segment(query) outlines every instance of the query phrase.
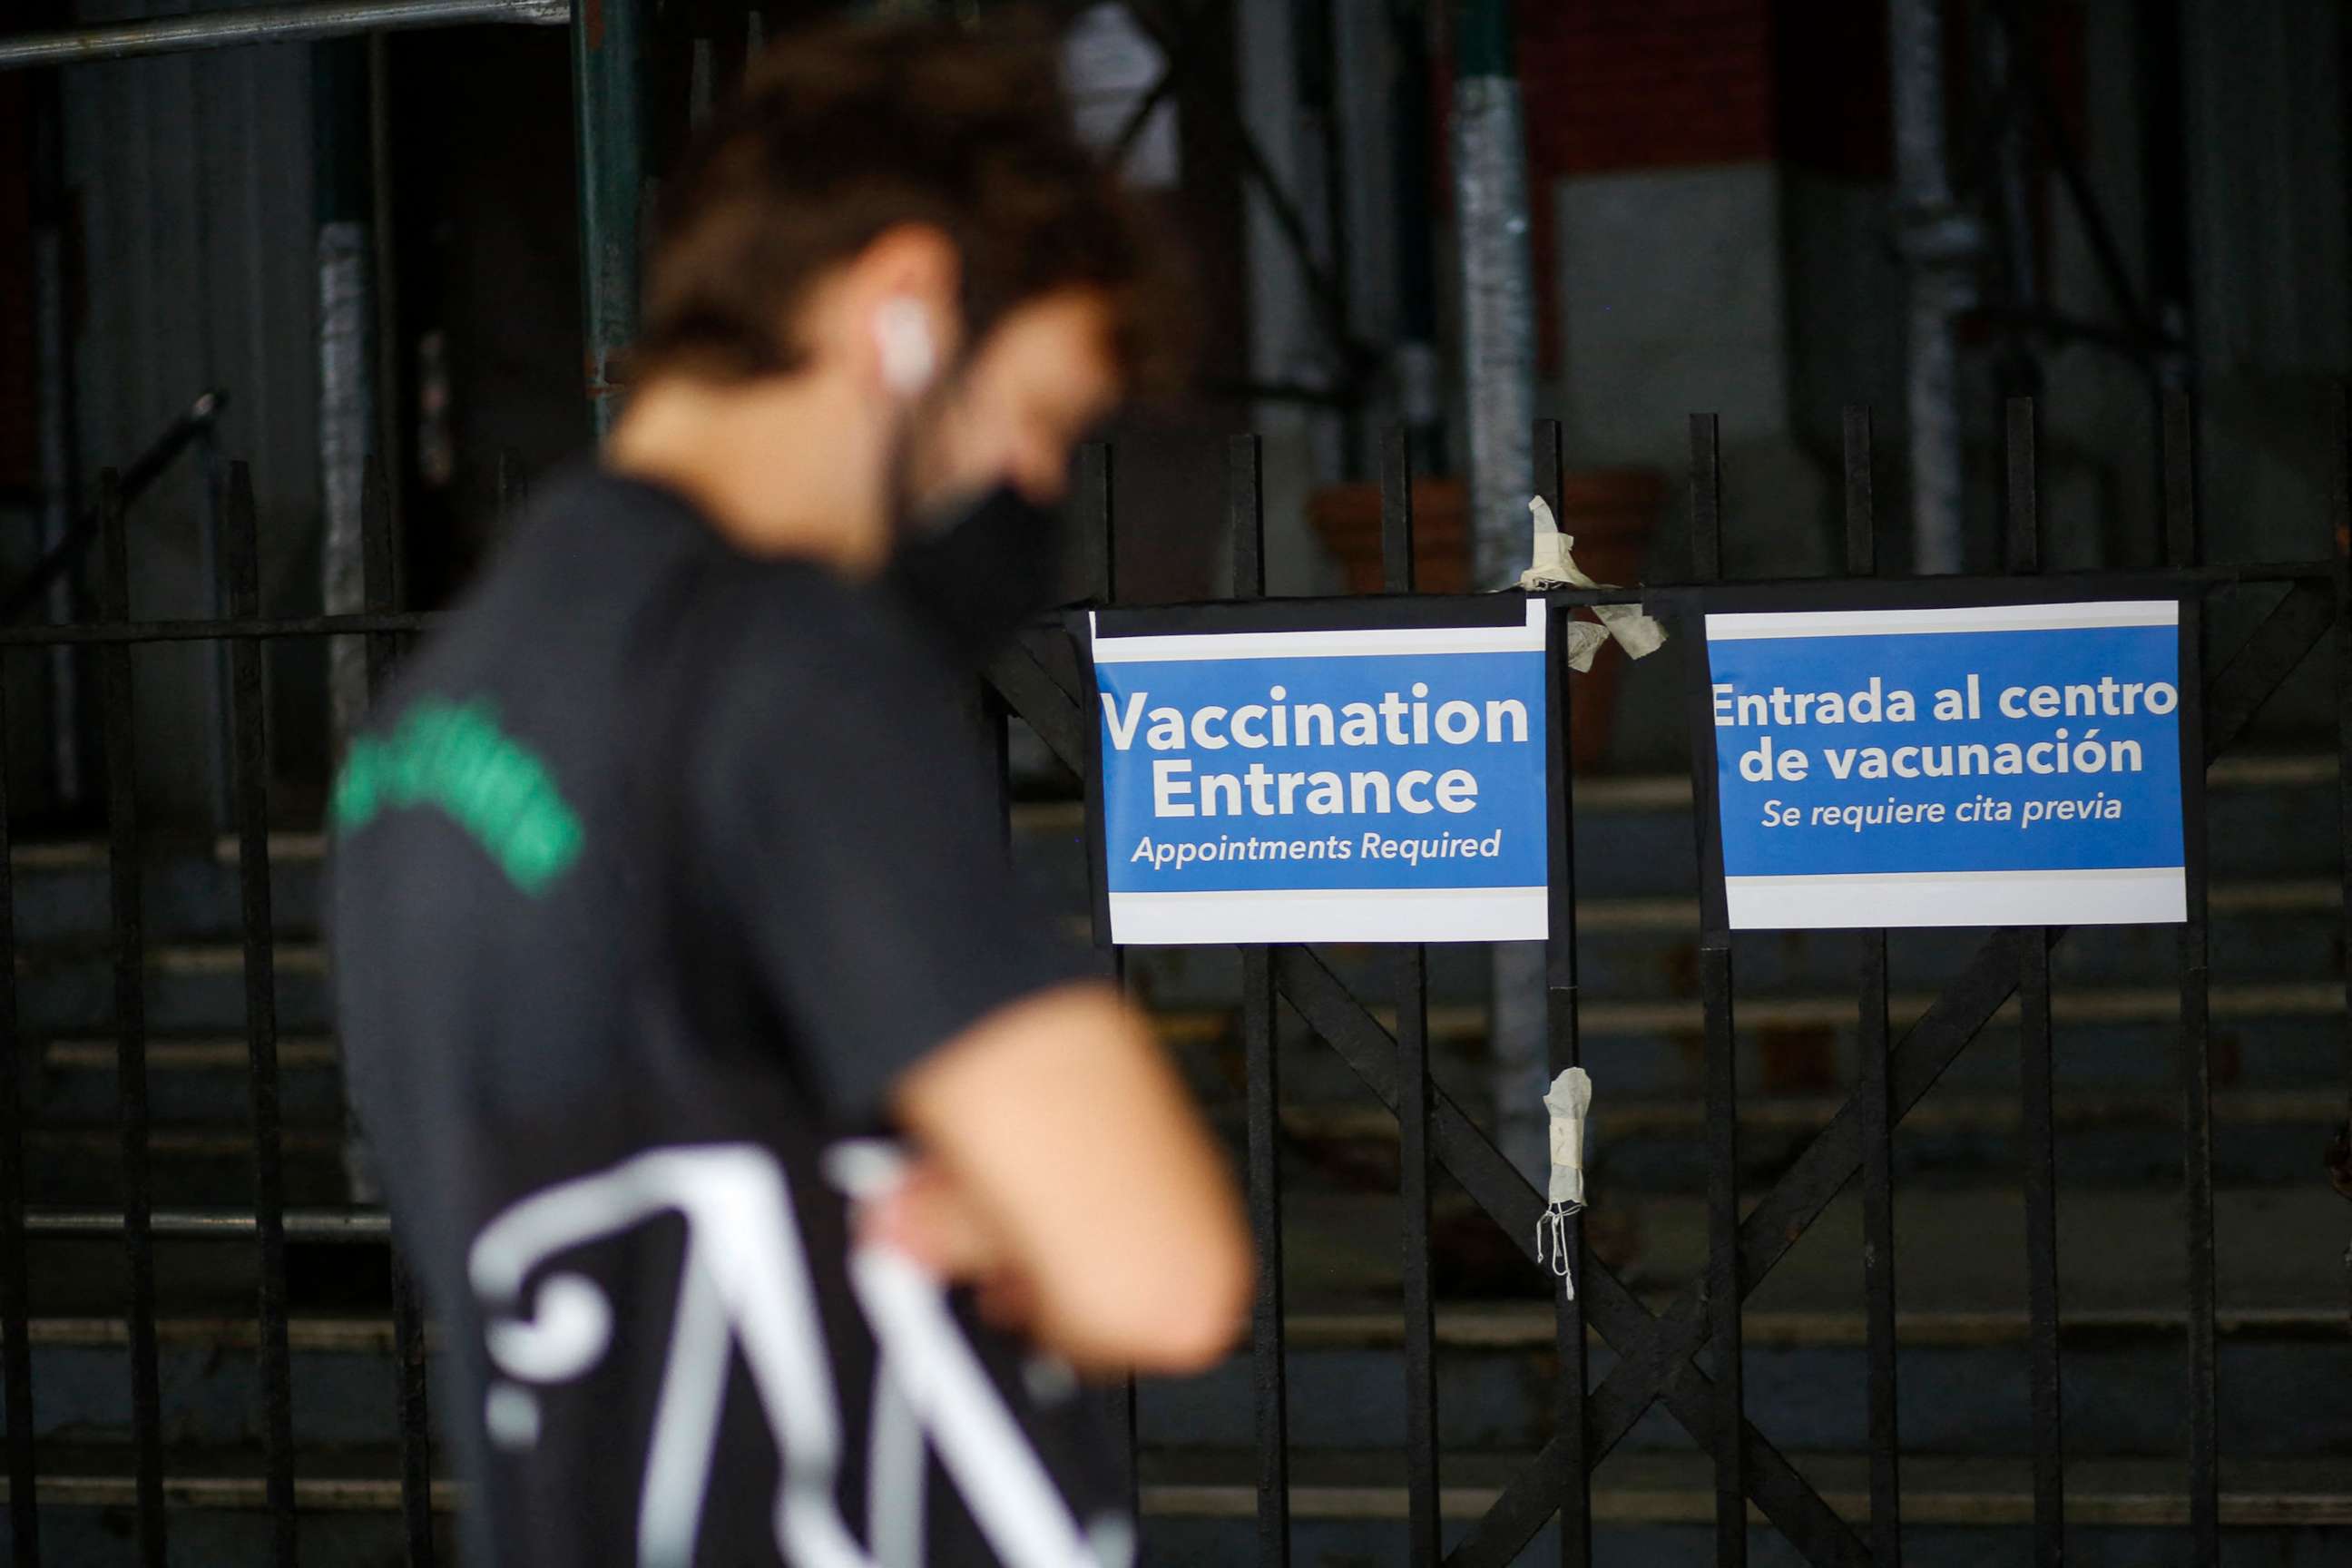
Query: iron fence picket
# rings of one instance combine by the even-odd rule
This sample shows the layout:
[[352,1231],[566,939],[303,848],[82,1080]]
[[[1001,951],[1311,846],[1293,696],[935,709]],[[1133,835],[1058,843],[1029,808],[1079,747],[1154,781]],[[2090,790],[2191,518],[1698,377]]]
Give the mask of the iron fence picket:
[[[232,773],[239,850],[238,866],[250,1106],[253,1127],[259,1353],[266,1498],[271,1519],[272,1561],[289,1568],[298,1557],[277,1012],[268,813],[268,777],[262,644],[250,638],[230,645]],[[258,616],[259,578],[254,498],[247,463],[230,464],[223,516],[222,545],[226,602],[234,617]]]
[[1895,1249],[1892,1135],[1894,1121],[1888,1070],[1888,940],[1885,929],[1862,932],[1859,943],[1857,1050],[1861,1062],[1856,1095],[1863,1160],[1863,1262],[1867,1370],[1866,1409],[1869,1437],[1872,1561],[1881,1568],[1898,1568],[1902,1559]]
[[[408,1568],[431,1568],[437,1555],[432,1516],[432,1466],[426,1338],[423,1297],[396,1235],[389,1258],[389,1307],[394,1343],[394,1397],[404,1547]],[[372,616],[383,619],[393,607],[396,576],[388,491],[378,461],[371,458],[363,474],[362,521],[364,600]],[[373,629],[365,640],[366,679],[371,704],[382,700],[391,679],[398,646],[390,627]],[[501,491],[507,477],[501,465]]]
[[26,1059],[20,1027],[13,865],[14,842],[7,781],[5,670],[0,668],[0,1384],[4,1384],[13,1568],[39,1568],[40,1552],[35,1479],[38,1458],[33,1420],[34,1374],[30,1351],[26,1169],[24,1152]]
[[[283,1227],[289,1239],[339,1244],[383,1245],[392,1237],[388,1217],[383,1209],[367,1207],[287,1209]],[[150,1213],[149,1230],[157,1238],[179,1241],[231,1241],[258,1236],[257,1216],[248,1209],[157,1207]],[[27,1212],[25,1224],[28,1237],[81,1240],[120,1238],[124,1231],[124,1216],[119,1209],[44,1207]]]
[[[1272,948],[1249,944],[1240,950],[1242,971],[1241,1018],[1246,1096],[1247,1202],[1257,1268],[1251,1342],[1257,1454],[1257,1518],[1260,1563],[1267,1568],[1286,1568],[1290,1552],[1286,1344],[1284,1315],[1280,1098]],[[1227,512],[1231,534],[1234,598],[1258,598],[1265,593],[1262,452],[1258,437],[1243,435],[1228,444]]]
[[[1117,516],[1113,502],[1114,447],[1107,441],[1083,443],[1078,452],[1072,496],[1079,521],[1078,536],[1095,605],[1114,605],[1118,598]],[[1129,1518],[1140,1520],[1140,1481],[1136,1378],[1129,1373],[1110,1384],[1106,1400],[1106,1416],[1120,1452],[1121,1480]],[[1124,947],[1108,946],[1106,954],[1107,977],[1122,996],[1129,994],[1128,953]],[[1090,794],[1098,784],[1083,767],[1079,773]]]
[[[1574,692],[1564,638],[1570,610],[1552,606],[1547,614],[1548,762],[1548,930],[1546,958],[1548,1070],[1553,1075],[1582,1065],[1574,854]],[[1586,1436],[1589,1363],[1584,1298],[1591,1269],[1586,1255],[1584,1210],[1580,1205],[1562,1227],[1571,1286],[1555,1297],[1553,1423],[1565,1442],[1563,1483],[1558,1490],[1560,1568],[1589,1568],[1591,1561],[1591,1468]],[[1563,431],[1559,421],[1538,420],[1534,430],[1535,485],[1558,521],[1565,519]]]
[[[1733,959],[1729,931],[1709,925],[1699,942],[1698,980],[1704,1019],[1704,1069],[1708,1250],[1705,1279],[1709,1308],[1715,1412],[1713,1448],[1717,1559],[1720,1568],[1744,1568],[1748,1555],[1746,1454],[1742,1437],[1744,1392],[1741,1321],[1744,1298],[1739,1271],[1736,1036],[1733,1014]],[[1689,418],[1693,559],[1697,581],[1718,581],[1722,572],[1719,432],[1716,415],[1694,415]],[[1702,817],[1712,808],[1710,792],[1695,789],[1694,801]],[[1701,819],[1696,826],[1704,844],[1717,831],[1714,824]],[[1685,658],[1704,658],[1703,650],[1685,650]]]
[[[123,1180],[123,1237],[128,1277],[127,1306],[138,1549],[146,1568],[163,1568],[166,1551],[153,1249],[148,1221],[152,1201],[146,1070],[142,878],[130,644],[110,643],[101,656],[120,1131]],[[119,481],[110,468],[100,478],[104,616],[117,624],[129,623],[129,559]]]
[[[1401,1268],[1408,1519],[1408,1561],[1417,1568],[1436,1568],[1443,1559],[1436,1405],[1434,1309],[1431,1230],[1430,1090],[1426,951],[1421,944],[1406,944],[1397,949],[1395,991],[1401,1094],[1397,1110],[1400,1141]],[[1408,432],[1397,425],[1383,438],[1381,489],[1383,586],[1391,594],[1411,594],[1417,588],[1412,463]]]
[[432,1568],[437,1553],[434,1538],[426,1342],[422,1294],[396,1240],[389,1255],[391,1317],[394,1342],[395,1412],[399,1428],[398,1461],[404,1560],[410,1568]]
[[[2062,1370],[2059,1352],[2056,1192],[2052,1048],[2050,933],[2042,927],[2023,927],[2018,992],[2021,1013],[2021,1156],[2027,1248],[2029,1377],[2032,1416],[2034,1557],[2041,1568],[2059,1568],[2063,1559],[2063,1481]],[[2006,402],[2007,513],[2006,565],[2012,574],[2030,574],[2041,570],[2035,409],[2032,398],[2015,397]]]
[[[2178,935],[2180,964],[2180,1033],[2178,1065],[2182,1088],[2184,1214],[2187,1251],[2186,1353],[2189,1498],[2192,1552],[2200,1568],[2214,1568],[2219,1561],[2218,1367],[2215,1319],[2217,1289],[2213,1208],[2213,1145],[2206,858],[2208,833],[2199,772],[2184,775],[2185,919]],[[2186,392],[2168,389],[2162,402],[2164,496],[2168,565],[2193,567],[2202,552],[2197,506],[2193,411]],[[2183,599],[2181,647],[2201,670],[2205,638],[2202,599]],[[2202,707],[2195,683],[2182,682],[2189,696],[2179,709],[2183,748],[2192,756],[2201,750]]]
[[[1860,932],[1856,1047],[1860,1064],[1856,1091],[1863,1156],[1863,1260],[1866,1342],[1872,1560],[1876,1568],[1899,1568],[1901,1559],[1897,1340],[1891,1113],[1888,1076],[1888,938],[1882,927]],[[1867,407],[1847,407],[1843,416],[1847,574],[1861,579],[1876,575],[1873,430]]]
[[2032,1458],[2034,1560],[2042,1568],[2058,1568],[2063,1558],[2063,1413],[2058,1326],[2057,1237],[2048,939],[2043,927],[2021,927],[2018,991],[2021,1016],[2021,1151],[2028,1276],[2028,1350]]
[[[2339,1070],[2347,1095],[2345,1125],[2323,1150],[2323,1163],[2331,1165],[2330,1174],[2342,1194],[2352,1198],[2352,384],[2338,384],[2332,399],[2330,431],[2333,463],[2330,504],[2334,553],[2334,572],[2336,719],[2338,726],[2338,881],[2347,889],[2343,900],[2339,943],[2346,996],[2345,1023],[2338,1045]],[[2347,1246],[2343,1261],[2347,1322],[2352,1327],[2352,1246]]]

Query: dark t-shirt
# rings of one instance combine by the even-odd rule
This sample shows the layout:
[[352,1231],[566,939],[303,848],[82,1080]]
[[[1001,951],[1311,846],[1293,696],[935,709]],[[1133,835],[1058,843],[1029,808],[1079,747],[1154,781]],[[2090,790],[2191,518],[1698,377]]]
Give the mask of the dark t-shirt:
[[1132,1532],[1111,1513],[1066,1374],[971,1328],[959,1305],[887,1260],[851,1258],[843,1197],[901,1070],[991,1011],[1075,972],[1014,894],[960,673],[900,597],[804,563],[747,559],[667,490],[589,471],[545,489],[468,601],[412,661],[348,757],[332,799],[332,941],[346,1072],[397,1229],[443,1328],[438,1417],[474,1489],[468,1532],[484,1562],[869,1564],[1118,1558]]

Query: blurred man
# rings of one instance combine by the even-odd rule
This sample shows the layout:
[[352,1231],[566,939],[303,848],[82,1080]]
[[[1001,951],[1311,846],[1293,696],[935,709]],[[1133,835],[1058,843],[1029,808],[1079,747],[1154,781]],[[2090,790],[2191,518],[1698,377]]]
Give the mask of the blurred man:
[[[777,45],[666,187],[629,405],[597,467],[545,488],[490,571],[355,742],[333,796],[335,958],[347,1067],[399,1231],[446,1331],[440,1414],[475,1491],[467,1513],[482,1563],[1074,1563],[1124,1560],[1133,1541],[1072,1399],[1069,1369],[1189,1372],[1224,1353],[1247,1297],[1248,1258],[1225,1168],[1139,1018],[1053,943],[1009,888],[989,770],[970,740],[968,647],[1017,620],[1053,568],[1052,502],[1079,437],[1112,407],[1147,350],[1149,252],[1114,186],[1072,140],[1047,52],[966,34],[900,28],[818,34]],[[968,1301],[1009,1332],[972,1330]]]

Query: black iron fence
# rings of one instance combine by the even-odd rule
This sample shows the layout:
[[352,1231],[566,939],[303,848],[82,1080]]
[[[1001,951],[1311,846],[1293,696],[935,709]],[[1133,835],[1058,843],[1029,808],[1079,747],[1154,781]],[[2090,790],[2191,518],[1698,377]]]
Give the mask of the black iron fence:
[[[1407,1542],[1412,1563],[1475,1568],[1516,1562],[1554,1515],[1564,1564],[1592,1561],[1592,1471],[1657,1405],[1713,1458],[1717,1562],[1746,1562],[1752,1505],[1813,1564],[1900,1562],[1893,1132],[2012,995],[2021,1011],[2035,1560],[2058,1563],[2063,1539],[2050,955],[2063,930],[1997,930],[1909,1029],[1890,1030],[1885,933],[1853,937],[1861,1063],[1850,1099],[1760,1194],[1740,1193],[1732,947],[1720,931],[1701,942],[1708,1258],[1704,1276],[1660,1310],[1643,1300],[1567,1222],[1577,1290],[1556,1300],[1557,1377],[1551,1435],[1448,1553],[1442,1534],[1431,1187],[1442,1170],[1533,1260],[1543,1197],[1500,1152],[1482,1116],[1431,1077],[1427,961],[1420,948],[1395,949],[1381,995],[1350,987],[1331,955],[1308,945],[1243,951],[1239,1021],[1246,1104],[1245,1173],[1259,1273],[1249,1352],[1255,1404],[1258,1561],[1286,1563],[1291,1538],[1276,1009],[1294,1012],[1399,1121]],[[14,1562],[38,1563],[44,1475],[36,1441],[28,1244],[48,1238],[121,1238],[133,1443],[125,1490],[140,1562],[164,1563],[169,1485],[157,1347],[155,1243],[201,1239],[257,1250],[260,1473],[233,1479],[273,1521],[274,1561],[295,1562],[297,1517],[312,1505],[295,1459],[287,1278],[288,1242],[383,1245],[389,1227],[373,1211],[289,1209],[284,1199],[263,640],[359,635],[380,684],[402,637],[426,629],[429,618],[394,608],[391,534],[382,483],[370,483],[364,512],[369,609],[361,615],[270,621],[258,616],[252,494],[242,465],[231,468],[221,523],[226,620],[132,620],[119,483],[100,484],[104,619],[75,626],[0,627],[0,650],[92,647],[102,674],[121,1194],[119,1212],[28,1207],[14,890],[1,797],[0,1006],[0,1330]],[[250,1212],[177,1207],[150,1173],[138,738],[131,719],[131,649],[190,639],[227,645],[255,1199]],[[1845,1518],[1754,1425],[1742,1384],[1741,1307],[1843,1188],[1860,1178],[1864,1223],[1858,1272],[1867,1325],[1868,1516]],[[2187,403],[2165,407],[2164,584],[2191,608],[2215,594],[2275,592],[2276,601],[2201,681],[2202,749],[2208,762],[2238,742],[2262,704],[2332,630],[2344,764],[2339,836],[2352,847],[2352,579],[2343,560],[2223,567],[2201,562]],[[2189,1439],[2182,1477],[2198,1563],[2219,1562],[2211,1071],[2202,858],[2191,849],[2187,920],[2179,929],[2179,1077],[2188,1330],[2179,1386]],[[1592,605],[1644,601],[1658,614],[1688,613],[1720,576],[1722,515],[1716,425],[1691,421],[1693,584],[1550,592],[1550,935],[1545,955],[1550,1069],[1580,1065],[1574,785],[1566,752],[1576,686],[1560,665],[1567,620]],[[394,1254],[391,1292],[400,1458],[380,1495],[399,1509],[410,1563],[434,1561],[436,1494],[429,1448],[423,1327],[416,1295]],[[1021,719],[1075,775],[1085,776],[1092,703],[1059,630],[1038,629],[997,658],[987,677],[999,714]],[[1264,522],[1258,441],[1232,441],[1226,497],[1236,598],[1264,595]],[[2032,409],[2009,410],[2007,561],[2014,573],[2041,568]],[[1076,496],[1099,602],[1118,602],[1109,448],[1084,453]],[[1867,579],[1877,568],[1869,421],[1857,411],[1845,421],[1847,574]],[[1385,587],[1413,591],[1411,468],[1401,436],[1382,455]],[[1549,421],[1537,429],[1535,489],[1561,510],[1561,433]],[[2352,471],[2339,466],[2332,498],[2337,540],[2352,538]],[[1616,1359],[1596,1384],[1587,1356],[1596,1334]],[[2194,846],[2208,829],[2192,791],[2187,826]],[[2065,576],[2095,591],[2102,574]]]
[[[1899,1563],[1901,1554],[1892,1137],[1897,1124],[2013,995],[2021,1007],[2034,1561],[2061,1563],[2064,1538],[2050,958],[2063,928],[1998,930],[1910,1028],[1890,1042],[1885,932],[1854,938],[1861,1068],[1850,1100],[1750,1206],[1740,1193],[1732,949],[1727,931],[1707,931],[1700,946],[1709,1248],[1704,1278],[1655,1312],[1586,1246],[1580,1217],[1568,1230],[1579,1292],[1558,1302],[1555,1432],[1449,1554],[1441,1544],[1429,1188],[1442,1167],[1534,1262],[1543,1197],[1429,1070],[1426,969],[1419,950],[1401,950],[1392,1033],[1315,947],[1244,948],[1240,1016],[1246,1083],[1249,1210],[1260,1268],[1250,1352],[1256,1411],[1259,1562],[1286,1563],[1290,1540],[1276,1005],[1286,1003],[1399,1120],[1410,1561],[1474,1568],[1514,1563],[1556,1513],[1563,1563],[1591,1562],[1591,1472],[1656,1404],[1714,1459],[1717,1562],[1746,1563],[1751,1504],[1813,1564]],[[1844,1519],[1749,1420],[1742,1380],[1742,1306],[1842,1188],[1861,1177],[1870,1453],[1868,1518]],[[2182,595],[2184,622],[2200,626],[2205,598],[2231,590],[2283,590],[2252,632],[2182,704],[2200,719],[2183,734],[2210,764],[2334,627],[2340,722],[2352,749],[2352,603],[2342,543],[2352,537],[2352,437],[2338,405],[2333,495],[2336,561],[2221,567],[2202,561],[2189,404],[2173,394],[2163,405],[2163,570],[2129,575]],[[2183,1482],[2197,1563],[2220,1561],[2210,1047],[2201,796],[2183,802],[2189,844],[2188,917],[2179,929],[2179,1086],[2181,1098],[2187,1348],[2180,1381],[2189,1441]],[[1575,684],[1559,667],[1563,621],[1594,604],[1639,602],[1686,623],[1722,573],[1722,507],[1717,421],[1702,415],[1690,422],[1693,584],[1551,592],[1550,939],[1546,945],[1550,1071],[1580,1065],[1572,773],[1564,758]],[[1085,774],[1090,700],[1033,643],[1005,654],[990,675],[996,691],[1075,773]],[[2005,563],[2012,574],[2043,571],[2034,406],[2021,398],[2007,405]],[[1233,441],[1228,497],[1236,599],[1263,595],[1263,516],[1256,439]],[[1871,427],[1866,411],[1848,411],[1843,457],[1848,576],[1877,575]],[[1399,436],[1383,453],[1384,584],[1394,593],[1413,588],[1410,460]],[[1104,601],[1117,596],[1106,454],[1088,468],[1083,493]],[[1561,513],[1562,435],[1549,420],[1537,426],[1535,489]],[[1589,1377],[1589,1333],[1614,1349],[1616,1364],[1596,1386]],[[2092,594],[2115,574],[2076,573],[2062,580]],[[2342,831],[2352,852],[2352,793],[2346,793]]]

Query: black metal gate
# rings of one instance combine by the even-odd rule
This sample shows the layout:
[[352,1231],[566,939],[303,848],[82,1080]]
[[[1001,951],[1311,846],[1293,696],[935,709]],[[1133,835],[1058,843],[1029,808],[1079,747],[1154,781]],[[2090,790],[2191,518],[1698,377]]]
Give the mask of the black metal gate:
[[[1431,1078],[1426,963],[1420,949],[1400,949],[1389,994],[1362,996],[1311,946],[1254,947],[1243,952],[1240,1026],[1246,1069],[1246,1182],[1260,1276],[1252,1332],[1259,1562],[1286,1563],[1290,1536],[1276,1010],[1286,1003],[1399,1120],[1409,1560],[1473,1568],[1513,1562],[1556,1513],[1564,1563],[1591,1561],[1592,1470],[1657,1404],[1713,1458],[1717,1562],[1747,1561],[1750,1503],[1814,1564],[1900,1562],[1892,1131],[2012,994],[2021,1004],[2035,1560],[2059,1563],[2063,1531],[2049,956],[2063,930],[2000,930],[1907,1031],[1890,1036],[1885,933],[1853,941],[1862,1066],[1850,1099],[1749,1208],[1740,1206],[1731,947],[1719,931],[1701,942],[1709,1251],[1704,1279],[1655,1311],[1586,1246],[1581,1220],[1569,1222],[1579,1291],[1558,1303],[1556,1418],[1550,1438],[1448,1554],[1441,1539],[1430,1194],[1433,1174],[1447,1172],[1531,1260],[1543,1198],[1506,1159],[1475,1114]],[[207,1480],[272,1520],[275,1561],[295,1561],[297,1514],[325,1503],[296,1472],[286,1269],[288,1241],[383,1246],[390,1235],[379,1212],[289,1208],[284,1201],[261,639],[362,636],[380,683],[402,637],[428,629],[430,618],[394,609],[390,528],[380,481],[368,487],[368,613],[289,621],[259,617],[251,491],[240,464],[225,489],[221,533],[226,620],[132,620],[120,491],[110,474],[100,488],[104,619],[80,626],[0,629],[0,648],[92,647],[102,673],[122,1209],[100,1212],[29,1208],[10,846],[0,802],[0,1310],[13,1556],[20,1568],[41,1561],[37,1500],[61,1498],[36,1445],[26,1245],[48,1237],[120,1237],[126,1263],[132,1471],[101,1499],[131,1513],[140,1561],[163,1563],[168,1504],[185,1479],[166,1474],[156,1328],[155,1241],[204,1238],[258,1251],[257,1368],[265,1415],[259,1473]],[[256,1205],[250,1212],[177,1207],[152,1179],[146,1077],[145,955],[130,654],[134,646],[194,639],[232,649],[231,719]],[[1843,1518],[1751,1422],[1742,1388],[1741,1306],[1836,1194],[1858,1174],[1864,1201],[1871,1507],[1865,1519]],[[2164,411],[2164,581],[2191,601],[2240,590],[2279,594],[2243,643],[2210,664],[2202,687],[2203,752],[2218,757],[2332,627],[2342,759],[2338,839],[2352,847],[2352,584],[2339,542],[2352,536],[2351,443],[2338,405],[2334,561],[2238,568],[2202,563],[2187,402],[2174,397]],[[2188,919],[2179,930],[2179,1076],[2188,1261],[2185,1485],[2197,1563],[2219,1562],[2211,1078],[2203,876],[2192,852]],[[436,1510],[456,1505],[429,1462],[423,1327],[415,1293],[394,1258],[392,1297],[400,1447],[396,1470],[372,1495],[401,1514],[410,1562],[434,1561]],[[1573,777],[1564,755],[1574,682],[1552,682],[1550,934],[1546,956],[1551,1068],[1578,1065],[1580,1047]],[[1058,630],[1037,630],[994,661],[992,700],[1083,778],[1092,715]],[[1247,436],[1232,441],[1226,497],[1236,597],[1262,596],[1265,584],[1259,447]],[[2009,406],[2007,565],[2019,574],[2041,570],[2032,409]],[[1699,416],[1690,426],[1695,587],[1720,578],[1722,522],[1716,423]],[[1853,410],[1845,424],[1846,571],[1858,578],[1876,573],[1869,419]],[[1083,454],[1077,497],[1099,602],[1118,602],[1108,447]],[[1381,466],[1387,589],[1413,590],[1410,462],[1397,436]],[[1549,594],[1555,659],[1568,617],[1598,602],[1673,603],[1687,587]],[[1559,508],[1563,462],[1558,426],[1538,425],[1535,489]],[[1596,1385],[1588,1373],[1589,1334],[1613,1347],[1616,1363]],[[2192,799],[2191,842],[2208,827]]]

